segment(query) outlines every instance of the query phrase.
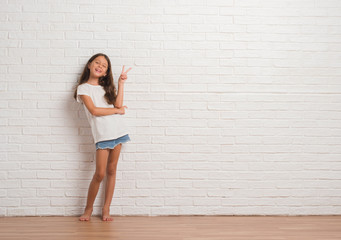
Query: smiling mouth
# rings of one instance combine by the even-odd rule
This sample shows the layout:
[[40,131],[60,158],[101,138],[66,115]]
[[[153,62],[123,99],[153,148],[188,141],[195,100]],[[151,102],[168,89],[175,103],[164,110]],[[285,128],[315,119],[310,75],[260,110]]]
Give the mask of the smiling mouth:
[[101,73],[103,71],[96,69],[94,70],[98,73]]

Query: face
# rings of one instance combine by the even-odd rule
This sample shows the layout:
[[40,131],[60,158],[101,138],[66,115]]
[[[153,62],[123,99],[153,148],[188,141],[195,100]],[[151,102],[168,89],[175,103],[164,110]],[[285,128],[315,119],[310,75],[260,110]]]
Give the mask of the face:
[[94,76],[95,77],[101,77],[106,76],[106,74],[108,67],[108,63],[104,56],[97,56],[88,66],[88,67],[90,70],[90,74]]

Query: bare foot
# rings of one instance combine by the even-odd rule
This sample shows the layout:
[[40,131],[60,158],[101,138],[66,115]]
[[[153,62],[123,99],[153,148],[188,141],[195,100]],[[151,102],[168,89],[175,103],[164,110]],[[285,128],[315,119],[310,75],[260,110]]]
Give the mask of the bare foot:
[[105,221],[113,221],[113,219],[110,215],[110,209],[108,208],[103,208],[102,211],[102,220]]
[[80,216],[79,220],[82,221],[89,221],[92,213],[92,208],[90,209],[85,209],[84,214]]

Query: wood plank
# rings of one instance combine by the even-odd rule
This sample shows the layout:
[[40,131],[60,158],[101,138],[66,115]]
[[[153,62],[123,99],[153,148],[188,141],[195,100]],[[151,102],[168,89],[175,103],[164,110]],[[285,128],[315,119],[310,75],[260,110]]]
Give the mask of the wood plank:
[[122,239],[126,240],[135,239],[141,240],[148,239],[171,239],[194,240],[207,239],[211,240],[234,239],[284,240],[288,239],[311,240],[332,240],[341,239],[341,216],[151,216],[114,216],[114,222],[102,222],[99,217],[93,216],[90,222],[80,222],[77,217],[4,217],[0,218],[0,239],[59,239],[63,240],[74,239]]

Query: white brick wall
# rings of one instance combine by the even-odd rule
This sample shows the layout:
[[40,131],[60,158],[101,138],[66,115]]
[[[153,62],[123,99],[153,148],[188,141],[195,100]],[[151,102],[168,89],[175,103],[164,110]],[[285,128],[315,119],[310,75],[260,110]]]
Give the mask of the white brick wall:
[[[1,0],[0,21],[0,71],[1,75],[0,94],[0,216],[40,215],[79,215],[85,204],[88,185],[94,170],[95,148],[83,108],[72,99],[73,89],[85,63],[92,54],[102,51],[111,57],[116,81],[123,64],[132,68],[125,90],[125,103],[129,108],[126,116],[132,141],[123,146],[111,213],[120,215],[235,214],[287,214],[291,215],[314,214],[341,214],[341,0],[187,0],[170,1],[162,0],[45,0]],[[95,204],[95,213],[99,213],[104,193],[102,188]]]

